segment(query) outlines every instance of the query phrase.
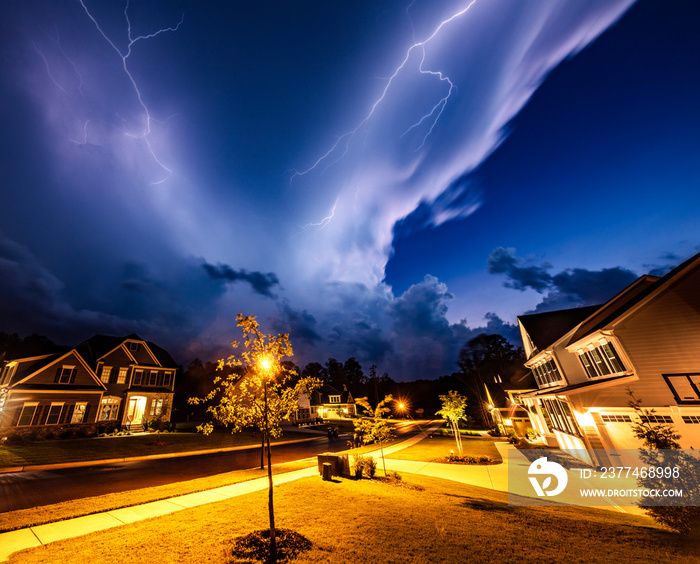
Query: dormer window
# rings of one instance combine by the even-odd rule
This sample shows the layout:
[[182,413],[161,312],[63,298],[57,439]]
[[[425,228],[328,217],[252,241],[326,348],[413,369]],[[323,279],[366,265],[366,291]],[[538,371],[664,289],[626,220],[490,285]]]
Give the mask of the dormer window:
[[0,375],[0,386],[3,386],[9,384],[16,370],[18,364],[15,362],[10,362],[5,366]]
[[329,396],[329,402],[332,403],[340,403],[340,395],[333,395]]
[[132,342],[128,342],[127,347],[128,345],[128,350],[131,352],[137,352],[139,349],[139,344],[140,343],[131,341]]
[[606,342],[598,346],[592,347],[588,350],[579,350],[579,357],[589,379],[621,373],[626,371],[625,367],[621,360],[612,343]]

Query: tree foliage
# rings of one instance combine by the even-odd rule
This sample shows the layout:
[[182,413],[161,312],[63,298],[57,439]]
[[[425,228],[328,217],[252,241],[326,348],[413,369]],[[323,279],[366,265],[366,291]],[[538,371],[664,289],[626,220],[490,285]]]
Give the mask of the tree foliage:
[[640,452],[640,459],[645,465],[660,468],[678,468],[677,477],[665,478],[651,477],[639,478],[639,485],[647,490],[658,489],[683,489],[685,496],[681,498],[663,498],[664,505],[656,505],[659,498],[643,497],[640,504],[655,520],[685,535],[689,534],[700,525],[700,493],[697,488],[700,483],[700,459],[682,450],[679,442],[680,436],[671,425],[653,422],[655,410],[642,408],[640,400],[636,398],[632,392],[628,391],[630,398],[629,404],[640,419],[632,427],[635,436],[642,441],[644,448]]
[[462,456],[463,451],[462,446],[461,435],[459,429],[459,421],[467,419],[465,412],[467,405],[467,397],[460,394],[456,391],[449,391],[448,394],[438,396],[442,403],[442,408],[435,415],[439,415],[450,424],[454,433],[459,456]]
[[[311,377],[299,378],[294,386],[288,385],[290,378],[296,376],[293,365],[284,359],[294,355],[288,334],[269,335],[261,332],[255,316],[237,315],[237,326],[242,329],[243,342],[232,341],[232,347],[239,352],[219,361],[218,370],[229,373],[214,378],[214,389],[203,398],[189,398],[191,403],[213,402],[208,408],[214,419],[238,432],[246,428],[255,427],[263,434],[263,441],[267,446],[268,460],[270,543],[271,554],[275,554],[275,532],[270,440],[282,434],[281,424],[297,409],[299,392],[303,389],[311,393],[321,382]],[[207,435],[213,431],[213,423],[209,422],[197,427],[202,432]]]
[[[361,436],[364,444],[368,444],[374,442],[379,443],[382,454],[383,462],[383,443],[390,440],[394,437],[393,427],[383,416],[391,411],[389,404],[394,402],[393,396],[388,395],[373,408],[366,397],[356,398],[355,403],[363,408],[370,416],[361,418],[353,420],[355,432]],[[384,464],[384,470],[385,476],[387,475],[385,463]]]
[[457,363],[461,370],[461,379],[472,400],[471,405],[471,414],[485,426],[490,426],[486,401],[485,384],[494,382],[498,375],[505,382],[525,360],[523,350],[515,347],[499,334],[481,334],[467,342],[461,350]]

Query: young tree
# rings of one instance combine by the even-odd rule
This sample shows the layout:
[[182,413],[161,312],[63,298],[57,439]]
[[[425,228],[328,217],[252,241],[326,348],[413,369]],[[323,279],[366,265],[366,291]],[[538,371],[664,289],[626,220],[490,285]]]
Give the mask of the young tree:
[[[212,400],[216,402],[207,408],[215,419],[237,432],[249,427],[257,427],[261,432],[267,448],[269,493],[268,502],[270,537],[270,553],[274,562],[276,551],[276,533],[275,529],[270,439],[282,435],[281,424],[297,408],[299,391],[303,388],[310,391],[321,385],[319,380],[312,378],[300,378],[294,387],[285,385],[293,373],[282,359],[293,356],[293,351],[287,334],[269,335],[261,332],[255,316],[244,316],[239,313],[237,317],[237,326],[243,330],[243,345],[240,353],[219,361],[218,370],[224,370],[226,366],[239,368],[234,372],[214,379],[215,388],[204,398],[190,398],[190,402],[196,404]],[[213,431],[213,424],[209,422],[197,428],[207,435]],[[240,344],[236,340],[231,345],[237,350]]]
[[700,493],[697,488],[700,481],[700,460],[681,449],[680,436],[671,425],[653,422],[655,410],[641,408],[641,400],[636,398],[632,392],[628,391],[630,398],[629,404],[634,410],[640,421],[631,426],[633,432],[643,443],[644,448],[640,450],[640,460],[647,466],[662,469],[670,468],[678,470],[667,477],[665,473],[660,477],[655,473],[638,478],[639,485],[648,491],[659,487],[681,489],[686,495],[682,498],[664,498],[664,505],[658,505],[658,498],[643,497],[640,504],[655,520],[683,534],[687,535],[700,526]]
[[387,474],[383,451],[383,443],[394,437],[393,429],[387,420],[383,419],[383,415],[391,411],[389,404],[395,401],[391,395],[388,395],[373,409],[371,405],[366,397],[355,399],[355,403],[365,409],[370,415],[370,417],[353,420],[355,432],[361,435],[365,444],[375,442],[379,443],[381,451],[385,477]]
[[455,391],[449,391],[447,395],[440,395],[439,398],[442,403],[442,409],[436,412],[436,415],[440,415],[443,419],[449,422],[453,430],[459,456],[462,456],[463,451],[462,448],[461,435],[459,429],[459,420],[466,420],[465,411],[467,404],[467,398]]

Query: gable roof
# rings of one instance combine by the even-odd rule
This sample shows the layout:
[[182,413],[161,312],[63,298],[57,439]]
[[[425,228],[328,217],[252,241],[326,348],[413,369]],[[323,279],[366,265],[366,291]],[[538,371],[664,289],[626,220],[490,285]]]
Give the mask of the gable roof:
[[[128,341],[137,341],[146,345],[146,349],[150,356],[154,359],[154,363],[164,368],[179,368],[168,352],[153,343],[145,341],[135,334],[132,334],[125,337],[119,337],[103,335],[98,334],[85,341],[76,347],[81,356],[92,366],[95,367],[100,359],[121,346]],[[133,359],[133,357],[127,348],[125,348],[126,353]],[[134,364],[139,364],[135,359]]]
[[329,385],[324,385],[319,389],[313,392],[313,398],[316,405],[335,403],[330,401],[330,396],[340,396],[340,403],[343,404],[351,403],[353,400],[350,392],[345,388],[341,393],[335,388]]
[[600,305],[590,306],[533,314],[518,316],[518,320],[527,332],[538,351],[542,351],[551,345],[584,320],[600,309]]

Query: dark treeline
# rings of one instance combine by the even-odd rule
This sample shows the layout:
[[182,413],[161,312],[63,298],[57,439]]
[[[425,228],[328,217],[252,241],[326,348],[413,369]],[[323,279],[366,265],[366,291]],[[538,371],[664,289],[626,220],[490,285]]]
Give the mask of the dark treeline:
[[[288,361],[287,366],[299,375],[316,377],[340,391],[347,387],[354,398],[366,397],[374,406],[389,393],[407,406],[407,414],[415,418],[432,417],[441,407],[440,397],[453,389],[468,397],[468,413],[473,425],[485,428],[490,426],[487,411],[486,386],[508,381],[525,360],[522,349],[513,347],[505,338],[497,334],[482,334],[472,339],[464,345],[455,364],[458,371],[432,380],[424,379],[408,382],[396,382],[386,372],[378,375],[376,365],[371,365],[366,373],[356,358],[352,357],[343,362],[331,357],[325,363],[311,362],[302,367]],[[191,406],[186,402],[189,397],[204,397],[212,387],[213,380],[217,375],[217,363],[205,362],[195,359],[185,368],[176,388],[174,417],[185,419],[199,419],[205,417],[204,406]]]
[[[486,386],[508,381],[525,360],[522,349],[513,347],[505,338],[497,334],[482,334],[467,342],[461,350],[455,364],[458,371],[433,380],[423,379],[410,382],[395,382],[387,372],[378,375],[376,365],[371,365],[366,372],[356,358],[352,357],[343,362],[331,357],[323,364],[312,362],[300,367],[290,361],[286,362],[288,368],[292,369],[300,376],[315,376],[340,391],[347,387],[354,398],[366,397],[374,406],[389,393],[407,406],[407,414],[415,418],[431,417],[442,407],[439,397],[454,389],[468,398],[467,412],[476,426],[489,427],[487,411]],[[177,420],[200,420],[206,418],[206,407],[189,405],[189,397],[205,397],[213,387],[214,378],[226,374],[216,370],[219,364],[195,359],[183,368],[175,387],[173,418]],[[0,359],[25,357],[62,351],[68,348],[56,345],[47,337],[35,334],[21,339],[16,333],[10,334],[0,332]]]

